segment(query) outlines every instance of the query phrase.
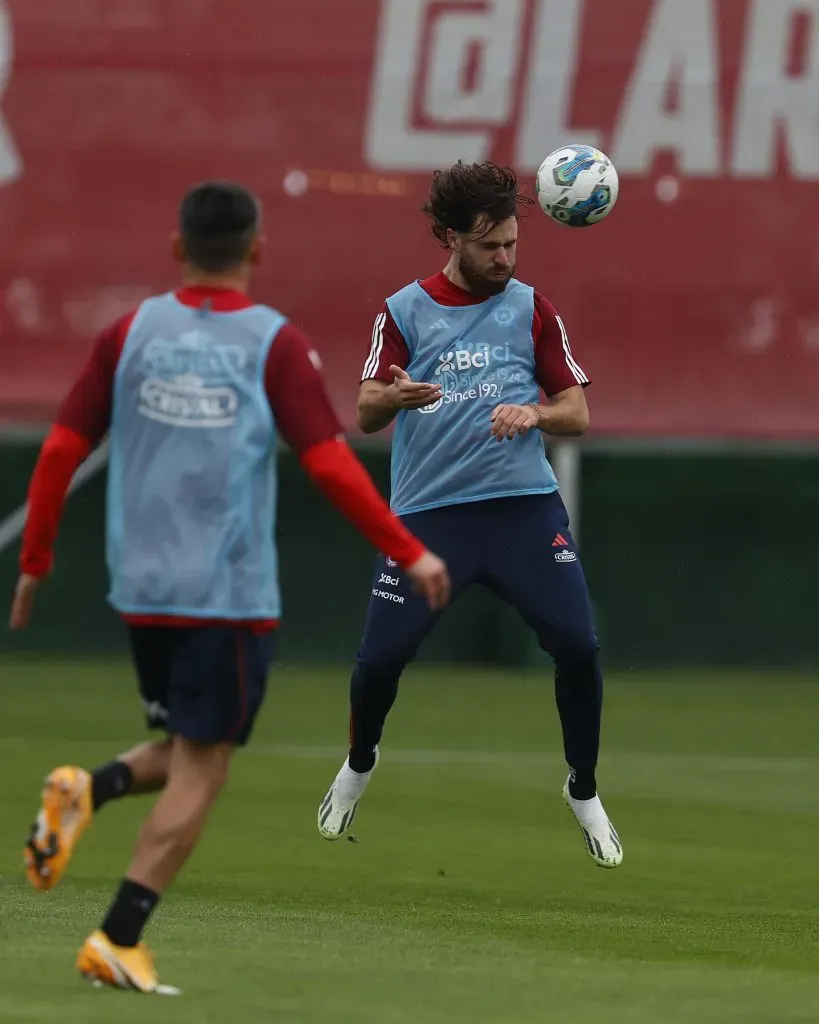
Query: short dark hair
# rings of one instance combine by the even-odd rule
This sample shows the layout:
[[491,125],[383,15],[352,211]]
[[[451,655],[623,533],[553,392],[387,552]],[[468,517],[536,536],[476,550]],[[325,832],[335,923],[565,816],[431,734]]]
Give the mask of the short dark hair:
[[466,234],[474,229],[479,218],[485,221],[487,233],[502,221],[519,214],[520,206],[530,206],[534,200],[520,193],[517,176],[512,169],[501,167],[490,162],[469,164],[459,161],[448,169],[435,171],[429,197],[422,210],[432,221],[432,234],[441,245],[448,246],[447,229]]
[[259,226],[260,214],[258,201],[246,188],[231,182],[213,181],[196,185],[184,196],[179,213],[179,226],[188,259],[191,265],[202,271],[217,273],[235,268],[244,262]]

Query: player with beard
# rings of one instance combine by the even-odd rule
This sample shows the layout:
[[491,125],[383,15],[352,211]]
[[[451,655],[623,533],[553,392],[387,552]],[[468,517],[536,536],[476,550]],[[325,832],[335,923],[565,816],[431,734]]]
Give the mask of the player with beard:
[[[622,863],[622,846],[598,796],[596,779],[602,702],[602,674],[588,591],[556,480],[545,451],[543,437],[583,435],[590,421],[584,392],[589,380],[572,354],[564,325],[549,301],[515,277],[519,208],[532,201],[520,195],[515,173],[491,164],[459,164],[435,174],[424,212],[431,218],[433,235],[450,255],[443,271],[423,281],[415,281],[388,298],[376,320],[360,386],[357,423],[365,433],[374,433],[396,422],[392,445],[391,507],[407,526],[450,565],[454,597],[475,582],[486,586],[519,612],[555,663],[555,690],[569,775],[562,793],[582,830],[586,851],[599,866],[612,868]],[[377,560],[364,633],[351,678],[350,752],[320,805],[317,824],[322,837],[335,841],[348,832],[378,759],[378,745],[403,672],[440,616],[413,594],[405,572],[383,557]]]

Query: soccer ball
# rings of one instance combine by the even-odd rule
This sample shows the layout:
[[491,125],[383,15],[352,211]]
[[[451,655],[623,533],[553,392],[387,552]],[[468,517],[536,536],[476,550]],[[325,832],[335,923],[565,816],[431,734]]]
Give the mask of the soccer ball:
[[574,145],[559,149],[547,156],[538,170],[536,182],[538,202],[545,213],[558,223],[571,227],[587,227],[598,223],[608,216],[617,201],[619,190],[618,174],[611,160],[601,151],[587,145]]

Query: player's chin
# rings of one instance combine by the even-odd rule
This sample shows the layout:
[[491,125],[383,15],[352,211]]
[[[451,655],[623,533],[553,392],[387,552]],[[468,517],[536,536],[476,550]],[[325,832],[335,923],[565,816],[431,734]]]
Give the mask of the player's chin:
[[495,273],[490,274],[484,277],[482,290],[485,297],[490,297],[502,293],[505,289],[511,278],[511,274],[504,272],[503,274]]

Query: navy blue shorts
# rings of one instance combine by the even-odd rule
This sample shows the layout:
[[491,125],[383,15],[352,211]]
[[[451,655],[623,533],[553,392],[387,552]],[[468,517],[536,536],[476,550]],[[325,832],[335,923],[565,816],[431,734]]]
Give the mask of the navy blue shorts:
[[[402,516],[403,523],[434,552],[447,562],[453,583],[453,598],[473,583],[483,585],[515,608],[536,634],[541,647],[549,653],[560,667],[596,659],[597,641],[587,585],[569,525],[568,513],[558,492],[547,494],[503,498],[452,505]],[[363,637],[357,659],[374,670],[397,672],[413,660],[421,643],[436,623],[440,613],[432,612],[424,600],[413,592],[409,578],[397,567],[382,556],[377,559]]]
[[247,627],[215,625],[191,627],[157,626],[130,626],[130,643],[148,726],[202,744],[229,742],[241,747],[247,743],[265,695],[268,672],[272,661],[274,632],[258,633]]

